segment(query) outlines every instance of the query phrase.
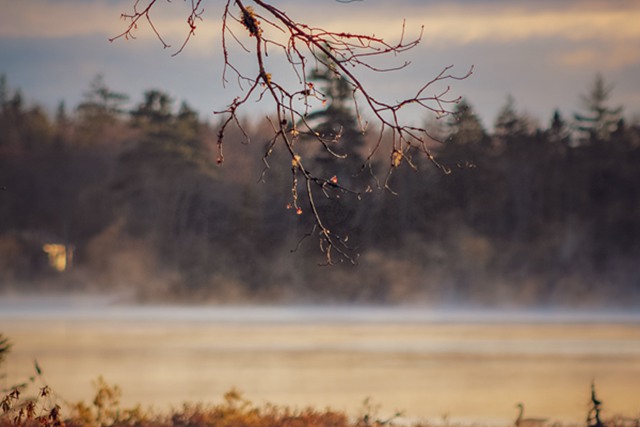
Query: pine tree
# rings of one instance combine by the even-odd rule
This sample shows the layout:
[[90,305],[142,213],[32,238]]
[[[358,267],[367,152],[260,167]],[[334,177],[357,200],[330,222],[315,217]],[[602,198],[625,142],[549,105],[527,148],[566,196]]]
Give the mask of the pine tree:
[[7,102],[8,98],[8,89],[6,75],[1,73],[0,78],[0,111],[3,109]]
[[547,131],[547,135],[549,140],[552,144],[557,144],[568,145],[570,141],[570,132],[569,127],[567,123],[562,116],[559,110],[556,109],[553,114],[551,120],[550,125]]
[[164,136],[171,131],[173,119],[173,101],[169,95],[159,90],[146,90],[144,94],[144,99],[131,114],[133,125],[154,136]]
[[457,144],[480,144],[486,142],[487,135],[483,126],[479,118],[471,106],[466,100],[462,100],[456,107],[451,119],[447,124],[449,131],[449,139]]
[[[364,145],[363,133],[359,128],[358,120],[355,114],[349,106],[349,102],[354,94],[345,77],[340,75],[329,69],[321,71],[315,70],[310,74],[309,79],[319,86],[326,99],[325,108],[309,113],[305,122],[313,124],[315,129],[326,142],[328,150],[323,146],[316,156],[316,160],[326,178],[336,177],[343,186],[360,192],[363,186],[370,178],[368,172],[363,170],[365,160],[362,153]],[[336,156],[345,157],[343,162],[335,163]]]
[[308,76],[308,80],[323,98],[323,107],[308,114],[298,126],[302,131],[307,124],[314,132],[301,139],[314,151],[312,173],[322,179],[336,184],[339,188],[327,186],[315,192],[315,204],[323,219],[324,225],[334,233],[354,244],[361,245],[371,232],[366,231],[371,228],[371,210],[366,208],[371,204],[371,198],[366,196],[373,179],[371,171],[366,164],[364,152],[365,142],[356,114],[349,105],[353,97],[353,90],[345,76],[338,74],[333,66],[321,71],[315,70]]
[[82,145],[94,145],[108,142],[109,138],[105,136],[109,131],[113,130],[116,125],[121,124],[120,119],[124,112],[124,104],[128,101],[129,97],[125,94],[116,92],[110,89],[106,84],[102,75],[97,75],[90,84],[90,89],[84,95],[84,101],[77,106],[78,128],[78,143]]
[[500,139],[518,138],[530,134],[531,124],[528,119],[517,112],[515,108],[515,101],[513,97],[509,95],[505,104],[499,112],[494,125],[494,135]]
[[621,117],[622,107],[611,108],[607,105],[614,86],[606,84],[601,74],[598,74],[589,93],[581,96],[583,106],[585,113],[575,113],[576,128],[580,135],[583,141],[608,141],[615,130]]
[[90,90],[83,95],[85,99],[78,107],[79,114],[87,121],[108,122],[112,122],[120,115],[124,112],[122,105],[128,101],[129,97],[125,94],[112,91],[106,84],[103,75],[97,75],[90,84]]

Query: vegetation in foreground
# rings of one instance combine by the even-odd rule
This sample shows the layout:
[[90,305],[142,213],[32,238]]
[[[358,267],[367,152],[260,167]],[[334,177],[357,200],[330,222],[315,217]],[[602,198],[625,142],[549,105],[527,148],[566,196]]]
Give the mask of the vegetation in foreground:
[[[215,404],[186,404],[168,413],[157,413],[139,406],[125,408],[120,405],[121,389],[117,386],[110,386],[101,377],[95,381],[96,395],[90,403],[82,402],[60,406],[54,393],[47,386],[43,386],[36,397],[26,397],[16,388],[9,391],[1,401],[0,427],[179,427],[318,427],[381,427],[407,424],[397,413],[388,418],[378,417],[378,408],[366,399],[360,414],[353,418],[343,412],[328,409],[319,410],[311,407],[299,409],[269,404],[258,406],[248,400],[238,391],[233,389],[225,393],[223,402]],[[601,402],[594,399],[585,427],[636,427],[640,425],[640,418],[626,418],[618,416],[602,421],[599,416]],[[563,427],[563,424],[537,420],[537,427]],[[416,421],[411,427],[427,427],[432,424]],[[451,427],[451,423],[445,418],[444,425]],[[531,420],[523,419],[524,425]],[[520,423],[516,420],[515,427]]]
[[[215,404],[183,404],[181,408],[163,414],[149,409],[144,409],[139,405],[129,408],[123,407],[120,402],[122,392],[120,387],[110,385],[100,376],[94,383],[96,394],[90,402],[69,403],[60,397],[43,382],[41,367],[35,362],[35,374],[25,382],[0,391],[0,427],[219,427],[378,427],[399,425],[408,426],[401,418],[402,413],[398,412],[387,418],[378,416],[379,406],[371,404],[369,399],[365,400],[360,414],[352,417],[343,412],[329,409],[319,410],[311,407],[298,409],[270,404],[259,406],[246,399],[238,390],[233,389],[225,393],[223,402]],[[595,383],[591,386],[591,404],[583,427],[640,427],[640,418],[628,418],[617,416],[607,420],[601,419],[602,402],[596,395]],[[545,420],[523,419],[522,414],[514,421],[514,427],[563,427],[558,423],[550,423]],[[10,347],[9,340],[0,333],[0,366]],[[414,422],[411,427],[426,427],[430,425],[423,422]],[[443,426],[452,427],[448,419],[443,419]],[[33,395],[33,388],[38,392]]]
[[1,403],[0,427],[18,426],[23,427],[79,427],[98,426],[103,427],[126,426],[158,426],[194,427],[203,426],[230,427],[268,427],[272,426],[295,427],[356,427],[379,426],[390,424],[393,419],[380,420],[371,412],[372,406],[364,404],[368,412],[354,420],[350,419],[345,413],[328,409],[318,410],[312,408],[294,409],[267,404],[262,406],[255,406],[238,391],[233,389],[224,394],[224,402],[210,405],[184,403],[181,408],[174,410],[167,414],[156,413],[149,409],[145,410],[138,406],[127,408],[122,407],[120,403],[121,391],[120,387],[107,384],[100,376],[94,383],[96,394],[91,402],[65,403],[63,409],[58,402],[60,400],[48,386],[42,386],[35,397],[28,397],[20,391],[20,386],[7,391]]

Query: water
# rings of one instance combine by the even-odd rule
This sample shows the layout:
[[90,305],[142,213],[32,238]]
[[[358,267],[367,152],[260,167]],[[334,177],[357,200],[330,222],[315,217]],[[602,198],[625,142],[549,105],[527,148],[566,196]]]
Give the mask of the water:
[[640,416],[640,314],[629,313],[494,312],[408,308],[236,307],[152,307],[122,306],[101,298],[53,298],[28,299],[2,297],[0,304],[0,329],[15,345],[6,364],[5,386],[34,374],[33,359],[42,367],[44,380],[66,401],[90,401],[93,394],[92,382],[100,375],[123,389],[123,405],[140,404],[162,410],[180,406],[182,402],[221,402],[223,393],[236,386],[253,403],[273,403],[299,407],[329,407],[358,415],[366,398],[379,405],[381,418],[401,409],[410,419],[441,420],[446,416],[453,420],[508,425],[516,417],[516,403],[524,402],[528,415],[543,416],[556,420],[582,423],[587,413],[591,381],[595,379],[599,396],[604,401],[605,417],[617,414]]

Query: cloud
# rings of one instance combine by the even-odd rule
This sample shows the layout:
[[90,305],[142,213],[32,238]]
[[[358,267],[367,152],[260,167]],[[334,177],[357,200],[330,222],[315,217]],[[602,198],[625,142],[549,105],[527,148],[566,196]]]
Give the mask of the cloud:
[[7,38],[55,38],[100,33],[112,33],[116,31],[118,23],[118,14],[113,14],[113,6],[104,1],[86,2],[81,2],[69,0],[62,0],[55,2],[44,0],[30,0],[29,2],[3,1],[2,6],[3,12],[0,16],[0,37]]
[[[0,4],[3,12],[0,16],[0,38],[11,39],[51,39],[80,38],[88,36],[100,35],[107,39],[122,33],[130,23],[121,17],[122,13],[131,13],[134,2],[130,0],[100,0],[92,1],[70,0],[29,0],[29,2],[0,0]],[[159,3],[152,10],[151,16],[153,23],[164,39],[176,49],[181,45],[189,30],[186,19],[189,15],[189,9],[184,2],[173,2],[171,3]],[[213,26],[202,23],[196,30],[196,36],[192,39],[194,46],[202,50],[207,50],[218,36],[219,30]],[[146,19],[142,19],[134,33],[135,37],[142,42],[150,41],[160,43]]]
[[640,4],[631,4],[627,7],[621,8],[583,7],[586,5],[578,5],[568,8],[553,7],[545,3],[539,4],[528,2],[514,6],[480,1],[474,4],[462,5],[454,3],[432,7],[426,2],[421,6],[415,5],[410,8],[399,5],[386,11],[376,9],[365,11],[355,20],[353,16],[331,19],[330,24],[333,29],[348,29],[353,32],[360,31],[391,38],[399,34],[403,17],[406,17],[407,28],[415,30],[424,25],[425,31],[425,41],[429,43],[463,44],[483,42],[510,43],[532,38],[561,38],[575,41],[592,40],[606,40],[615,41],[640,39]]
[[571,51],[565,52],[556,52],[553,56],[554,62],[564,67],[575,68],[594,67],[600,70],[614,70],[626,67],[640,62],[640,52],[636,44],[630,43],[622,43],[612,46],[603,46],[593,45],[582,47],[578,47]]
[[[436,2],[401,0],[381,2],[357,3],[348,5],[298,0],[279,4],[291,16],[318,26],[324,26],[341,31],[372,33],[387,37],[397,37],[401,31],[402,21],[406,17],[407,29],[415,35],[424,24],[426,39],[434,42],[467,43],[482,41],[511,42],[534,37],[558,37],[574,40],[604,39],[613,40],[637,40],[640,36],[640,4],[634,1],[566,2],[528,1],[513,3],[490,0]],[[1,0],[3,12],[0,18],[0,37],[68,37],[99,33],[112,36],[126,29],[126,24],[120,17],[120,13],[132,11],[133,0],[97,0],[93,1],[67,0],[29,0],[28,2]],[[170,38],[182,39],[188,29],[186,22],[189,6],[184,2],[162,3],[154,5],[152,18],[160,32]],[[206,38],[216,37],[220,29],[216,21],[221,14],[223,2],[208,2],[205,11],[206,20],[198,27],[198,37]],[[145,38],[154,35],[144,20],[135,35]]]

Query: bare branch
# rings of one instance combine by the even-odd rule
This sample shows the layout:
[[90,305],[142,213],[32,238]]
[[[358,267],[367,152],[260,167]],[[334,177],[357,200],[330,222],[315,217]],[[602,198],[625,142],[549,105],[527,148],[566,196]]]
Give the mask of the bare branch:
[[[223,147],[226,129],[231,122],[238,126],[247,137],[239,119],[239,113],[249,100],[270,101],[274,109],[274,117],[270,119],[273,134],[263,158],[265,167],[262,178],[269,167],[268,158],[279,145],[288,153],[292,163],[291,209],[299,215],[306,211],[299,204],[298,195],[301,190],[305,196],[308,211],[314,219],[314,232],[319,234],[321,249],[325,256],[327,264],[332,264],[336,258],[355,262],[357,255],[346,244],[346,239],[334,233],[326,226],[315,199],[314,187],[330,198],[329,190],[359,197],[371,188],[350,188],[309,168],[298,147],[301,139],[317,141],[319,147],[338,162],[346,157],[331,149],[341,138],[341,131],[331,135],[322,135],[306,117],[314,106],[327,101],[327,96],[309,80],[309,65],[327,70],[337,78],[344,79],[350,87],[356,116],[362,132],[366,131],[368,123],[362,117],[363,112],[372,117],[379,128],[379,135],[362,168],[370,170],[373,157],[383,146],[382,142],[389,134],[391,139],[386,178],[382,187],[390,191],[389,180],[395,170],[405,164],[410,168],[417,169],[410,153],[419,152],[444,172],[448,172],[447,168],[437,162],[428,146],[434,139],[426,129],[405,124],[402,112],[410,106],[439,117],[451,114],[454,106],[461,98],[450,96],[450,88],[437,89],[443,82],[462,80],[472,75],[473,67],[461,75],[451,74],[452,66],[447,66],[436,76],[422,85],[411,97],[393,102],[383,101],[362,81],[361,70],[378,73],[388,73],[407,68],[411,63],[406,61],[394,66],[382,68],[374,64],[373,60],[399,54],[415,48],[422,40],[424,28],[420,28],[418,37],[406,39],[406,22],[402,23],[399,40],[393,44],[377,36],[334,31],[313,27],[291,18],[284,11],[267,0],[226,0],[221,22],[223,57],[223,84],[227,84],[230,75],[234,75],[244,95],[236,97],[224,110],[214,113],[224,116],[218,135],[218,163],[224,162]],[[165,48],[169,47],[157,31],[151,19],[150,12],[158,0],[150,0],[145,8],[139,8],[139,0],[135,0],[132,13],[121,15],[129,24],[123,33],[111,39],[132,38],[140,20],[144,17]],[[294,83],[278,80],[270,71],[267,59],[270,49],[275,49],[283,54],[298,80]],[[246,74],[232,63],[230,39],[244,51],[253,54],[257,71]],[[181,52],[194,34],[202,15],[201,0],[189,0],[191,12],[187,18],[188,34],[183,44],[174,55]],[[341,4],[361,0],[336,0]]]

